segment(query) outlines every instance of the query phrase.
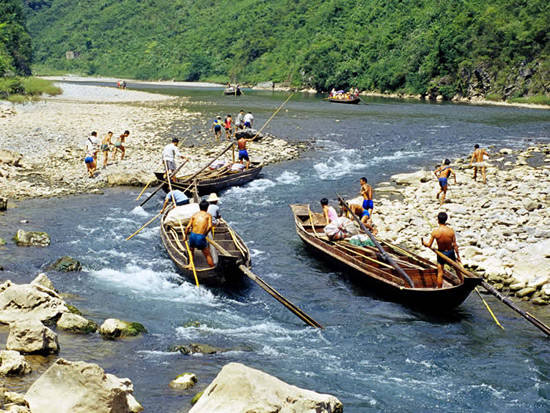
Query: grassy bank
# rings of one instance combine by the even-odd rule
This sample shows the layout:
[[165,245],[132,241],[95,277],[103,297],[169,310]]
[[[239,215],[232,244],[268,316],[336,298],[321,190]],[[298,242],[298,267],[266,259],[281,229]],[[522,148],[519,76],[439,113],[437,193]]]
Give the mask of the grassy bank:
[[31,77],[12,77],[8,78],[0,78],[0,100],[7,100],[12,102],[19,103],[29,100],[37,99],[40,95],[47,94],[52,96],[61,94],[62,90],[58,87],[54,86],[53,82],[48,80]]

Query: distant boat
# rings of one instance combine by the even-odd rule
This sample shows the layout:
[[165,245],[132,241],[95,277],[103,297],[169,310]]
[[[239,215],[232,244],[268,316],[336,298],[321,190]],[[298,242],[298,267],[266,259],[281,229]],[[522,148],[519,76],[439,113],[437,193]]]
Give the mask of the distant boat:
[[294,215],[296,232],[305,244],[314,252],[329,263],[338,266],[353,280],[365,287],[369,291],[375,291],[392,301],[403,303],[415,308],[426,309],[436,313],[442,310],[457,307],[465,300],[473,289],[482,282],[483,278],[461,277],[445,270],[442,289],[436,287],[437,265],[417,255],[382,240],[378,239],[386,254],[391,256],[412,282],[412,286],[389,264],[384,259],[378,248],[365,246],[357,246],[345,240],[339,241],[330,241],[323,231],[325,219],[323,215],[312,212],[308,204],[296,204],[290,206]]
[[236,91],[234,87],[230,87],[225,89],[224,92],[225,95],[229,95],[240,96],[242,93],[239,87]]
[[329,102],[336,103],[353,104],[357,104],[361,102],[362,100],[360,97],[344,98],[341,99],[329,97],[328,100]]

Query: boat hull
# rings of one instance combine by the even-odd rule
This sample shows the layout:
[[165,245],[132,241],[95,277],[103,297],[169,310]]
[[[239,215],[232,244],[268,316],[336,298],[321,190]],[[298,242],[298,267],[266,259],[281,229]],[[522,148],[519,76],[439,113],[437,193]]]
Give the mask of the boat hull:
[[361,102],[361,98],[357,97],[358,98],[348,99],[336,99],[328,98],[328,101],[332,103],[352,104],[358,104]]

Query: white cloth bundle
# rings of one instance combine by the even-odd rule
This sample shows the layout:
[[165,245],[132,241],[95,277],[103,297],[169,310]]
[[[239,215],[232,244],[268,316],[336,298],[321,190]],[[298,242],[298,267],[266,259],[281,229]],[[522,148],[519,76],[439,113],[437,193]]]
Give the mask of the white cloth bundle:
[[176,227],[180,224],[186,224],[191,217],[197,212],[199,212],[199,205],[195,203],[190,204],[178,206],[168,212],[165,222],[168,226]]

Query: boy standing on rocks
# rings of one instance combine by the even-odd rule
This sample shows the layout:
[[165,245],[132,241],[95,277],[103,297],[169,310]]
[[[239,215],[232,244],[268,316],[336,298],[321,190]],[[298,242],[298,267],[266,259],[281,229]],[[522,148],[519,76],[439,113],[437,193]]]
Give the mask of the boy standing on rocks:
[[117,159],[116,158],[117,151],[120,150],[121,152],[121,161],[123,160],[125,153],[125,145],[124,147],[125,139],[129,136],[130,132],[130,131],[127,130],[122,134],[115,140],[114,145],[115,148],[113,154],[113,160]]
[[440,186],[440,190],[436,196],[436,199],[439,199],[440,194],[442,194],[440,203],[440,207],[444,203],[448,186],[448,178],[452,175],[454,179],[454,183],[456,184],[456,174],[451,168],[449,159],[445,159],[444,163],[437,169],[436,169],[434,173],[438,179],[439,184]]
[[[454,230],[445,224],[449,216],[444,212],[440,212],[437,217],[438,219],[439,227],[432,232],[430,240],[427,242],[422,241],[423,245],[430,249],[435,239],[436,241],[438,250],[449,258],[460,263],[461,261],[459,254],[458,247]],[[437,287],[442,289],[443,277],[443,273],[445,262],[439,255],[437,258]]]
[[103,169],[105,169],[107,165],[109,149],[109,146],[113,144],[111,140],[113,135],[113,132],[109,131],[108,134],[103,137],[101,145],[101,150],[104,154],[104,158]]
[[476,182],[478,168],[480,168],[482,173],[483,183],[486,184],[486,166],[485,157],[489,157],[488,152],[484,149],[480,148],[480,147],[477,143],[474,147],[474,151],[471,158],[470,162],[470,166],[474,165],[474,173],[473,178]]

